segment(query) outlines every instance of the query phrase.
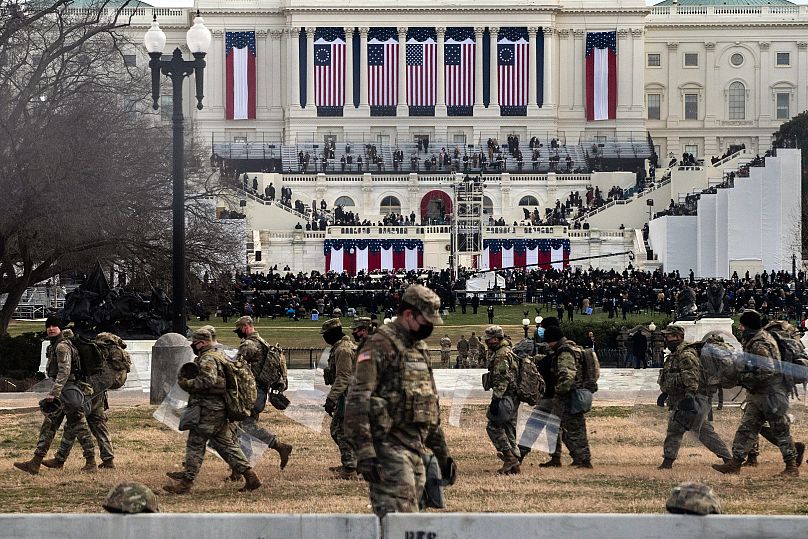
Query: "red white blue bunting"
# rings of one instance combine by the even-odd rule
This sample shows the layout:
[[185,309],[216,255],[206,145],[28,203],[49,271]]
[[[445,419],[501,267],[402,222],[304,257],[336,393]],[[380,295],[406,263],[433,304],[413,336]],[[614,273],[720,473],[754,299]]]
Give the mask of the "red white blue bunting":
[[569,266],[570,246],[570,241],[566,239],[485,239],[483,243],[483,252],[479,265],[480,269],[489,269],[508,268],[522,266],[535,266],[541,269],[556,269],[561,270]]
[[361,271],[387,270],[392,271],[397,270],[412,271],[423,267],[423,242],[419,240],[384,240],[373,239],[369,240],[324,240],[325,270],[340,273],[345,272],[353,276]]

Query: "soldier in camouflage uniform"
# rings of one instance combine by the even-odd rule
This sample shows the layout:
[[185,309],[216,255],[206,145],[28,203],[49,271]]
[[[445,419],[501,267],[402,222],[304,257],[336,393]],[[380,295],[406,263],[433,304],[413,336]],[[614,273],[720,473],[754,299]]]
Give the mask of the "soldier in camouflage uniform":
[[484,337],[488,352],[486,383],[484,389],[492,391],[492,399],[486,414],[488,421],[486,431],[497,452],[497,456],[504,462],[497,473],[504,474],[518,474],[521,455],[516,444],[516,428],[518,409],[515,384],[518,371],[518,364],[512,350],[511,342],[505,338],[502,327],[494,325],[486,328]]
[[[200,422],[189,430],[183,472],[177,483],[162,487],[167,493],[184,494],[189,492],[197,476],[205,456],[206,446],[209,440],[216,444],[218,452],[232,469],[243,475],[246,483],[240,492],[255,490],[261,486],[261,482],[247,461],[232,432],[224,396],[226,385],[223,363],[228,361],[224,355],[213,348],[210,331],[199,329],[192,334],[191,346],[196,356],[194,362],[199,366],[199,373],[195,378],[187,379],[180,374],[178,378],[178,385],[189,393],[188,407],[200,406]],[[167,476],[176,480],[176,474],[170,472]]]
[[332,318],[323,323],[321,333],[325,342],[331,346],[327,368],[324,374],[325,381],[331,388],[324,404],[325,411],[332,417],[330,432],[332,438],[339,448],[342,466],[331,468],[342,479],[356,478],[356,458],[349,441],[345,434],[343,425],[344,419],[346,394],[351,383],[355,366],[356,354],[356,347],[351,337],[344,334],[340,318]]
[[352,324],[352,335],[357,347],[357,350],[361,349],[372,330],[373,326],[373,321],[368,317],[355,317]]
[[715,431],[712,424],[707,418],[710,410],[709,397],[710,390],[702,373],[701,360],[695,347],[684,341],[684,331],[681,326],[670,325],[662,330],[666,346],[670,351],[659,374],[658,383],[662,392],[668,394],[667,403],[670,410],[666,436],[663,447],[663,461],[658,469],[671,469],[679,450],[684,433],[689,430],[698,433],[698,440],[717,456],[726,461],[730,460],[731,455],[726,445]]
[[468,340],[468,366],[474,368],[478,366],[478,360],[479,362],[481,343],[479,337],[476,336],[475,332],[472,332]]
[[457,368],[468,368],[468,362],[469,344],[464,335],[461,335],[460,339],[457,344]]
[[790,434],[790,424],[787,416],[790,390],[784,382],[782,375],[778,372],[780,357],[779,347],[774,339],[763,327],[761,315],[753,310],[746,310],[739,319],[746,358],[744,370],[738,374],[739,384],[745,388],[748,394],[744,413],[732,444],[732,461],[719,465],[713,465],[714,469],[723,473],[734,474],[740,473],[741,466],[757,438],[765,422],[768,421],[772,438],[776,441],[785,462],[785,468],[778,476],[798,477],[799,473],[797,461],[797,451]]
[[450,361],[451,353],[451,340],[447,334],[440,340],[441,352],[441,362],[444,367],[448,366]]
[[[33,475],[37,474],[61,423],[66,419],[65,435],[80,441],[86,461],[82,471],[92,472],[96,470],[95,449],[82,408],[70,408],[57,415],[44,418],[40,431],[38,443],[31,461],[15,462],[14,466]],[[52,401],[61,397],[64,389],[75,390],[78,386],[77,372],[81,369],[77,349],[68,341],[72,333],[69,329],[62,331],[60,321],[54,317],[49,317],[45,322],[47,336],[51,340],[46,352],[47,360],[46,375],[53,380],[53,386],[45,400]]]
[[287,388],[270,388],[260,382],[260,372],[265,360],[270,346],[263,340],[255,329],[252,318],[248,316],[243,316],[236,321],[234,331],[242,341],[239,347],[237,357],[248,362],[256,379],[257,399],[250,417],[238,423],[239,427],[248,434],[262,441],[279,454],[280,458],[280,470],[285,469],[293,449],[292,445],[281,442],[274,433],[258,425],[260,413],[265,410],[268,392],[273,389],[283,390]]
[[560,418],[560,431],[556,451],[543,467],[560,467],[561,441],[567,447],[573,460],[572,467],[592,469],[591,456],[588,440],[584,413],[569,414],[569,403],[572,390],[582,388],[582,375],[581,371],[582,351],[573,341],[569,341],[564,337],[560,327],[555,324],[545,328],[544,339],[552,351],[549,361],[549,376],[545,378],[548,388],[552,386],[553,399],[551,413]]
[[426,480],[426,474],[421,454],[428,448],[434,453],[445,477],[454,477],[454,463],[450,457],[441,426],[438,396],[429,362],[429,352],[425,340],[432,332],[434,325],[443,323],[439,314],[440,300],[435,293],[421,285],[411,285],[404,291],[396,320],[379,328],[368,339],[357,357],[356,372],[348,394],[345,415],[345,430],[353,443],[358,461],[358,469],[369,484],[370,498],[375,515],[382,517],[390,512],[417,512]]

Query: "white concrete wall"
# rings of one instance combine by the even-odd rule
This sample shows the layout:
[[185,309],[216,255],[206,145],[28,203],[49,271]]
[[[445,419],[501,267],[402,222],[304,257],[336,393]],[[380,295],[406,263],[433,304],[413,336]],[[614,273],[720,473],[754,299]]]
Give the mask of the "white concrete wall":
[[697,222],[695,216],[664,216],[649,222],[649,240],[653,249],[666,272],[678,271],[683,275],[687,275],[691,269],[696,270],[698,266],[697,249]]

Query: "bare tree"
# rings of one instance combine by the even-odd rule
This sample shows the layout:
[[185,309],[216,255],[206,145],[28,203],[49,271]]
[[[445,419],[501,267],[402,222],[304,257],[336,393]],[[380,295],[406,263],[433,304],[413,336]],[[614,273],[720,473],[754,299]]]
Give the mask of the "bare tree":
[[[5,333],[14,311],[27,287],[63,272],[85,268],[96,261],[125,263],[158,281],[166,274],[171,260],[170,191],[170,132],[147,111],[148,79],[144,70],[125,66],[122,53],[129,43],[119,30],[128,25],[126,0],[113,4],[102,0],[81,9],[71,9],[67,0],[34,3],[0,0],[0,293],[9,295],[0,312],[0,334]],[[221,194],[217,175],[209,171],[199,149],[189,144],[188,174],[189,190],[187,233],[189,269],[220,271],[235,262],[234,253],[243,237],[233,233],[233,227],[217,220],[211,198]]]

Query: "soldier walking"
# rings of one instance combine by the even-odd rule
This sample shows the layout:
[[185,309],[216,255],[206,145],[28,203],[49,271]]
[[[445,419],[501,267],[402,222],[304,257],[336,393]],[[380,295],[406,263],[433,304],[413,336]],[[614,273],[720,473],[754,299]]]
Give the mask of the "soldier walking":
[[487,328],[484,335],[485,343],[488,349],[487,373],[483,389],[492,391],[492,398],[486,414],[488,421],[486,431],[497,452],[497,456],[503,461],[503,465],[496,472],[500,474],[518,474],[520,470],[521,455],[518,449],[515,436],[518,411],[518,403],[515,386],[518,368],[516,358],[511,349],[511,342],[505,337],[501,327],[494,325]]
[[689,430],[698,434],[698,440],[717,456],[726,462],[731,459],[731,455],[725,443],[717,434],[708,418],[710,407],[709,398],[710,390],[703,375],[700,358],[697,351],[691,344],[684,341],[684,329],[676,325],[668,325],[662,332],[669,353],[659,374],[658,383],[662,392],[667,394],[667,403],[670,411],[668,421],[666,437],[663,446],[663,461],[658,469],[671,469],[677,457],[684,433]]
[[464,335],[461,335],[460,339],[457,344],[457,368],[467,368],[468,366],[469,343],[466,339]]
[[436,457],[444,477],[453,483],[455,474],[454,462],[450,457],[441,426],[438,396],[429,362],[429,352],[424,340],[430,336],[435,325],[443,323],[439,315],[440,299],[435,293],[422,285],[410,285],[402,296],[396,320],[378,328],[368,339],[357,357],[356,372],[348,394],[345,415],[345,429],[355,448],[360,473],[369,484],[369,493],[374,513],[380,518],[391,512],[417,512],[426,480],[426,474],[421,454],[428,448]]
[[470,337],[468,341],[468,345],[469,367],[476,367],[478,363],[480,355],[481,343],[479,337],[476,336],[475,332],[472,332]]
[[441,362],[444,367],[446,367],[449,365],[451,353],[451,346],[452,344],[448,334],[447,334],[440,340],[441,352]]
[[332,318],[323,323],[321,333],[324,340],[331,347],[328,359],[327,369],[324,373],[325,384],[332,386],[324,405],[325,411],[332,417],[330,433],[340,452],[341,466],[332,468],[341,479],[350,479],[356,477],[356,458],[350,443],[344,431],[345,398],[353,376],[357,349],[351,337],[345,335],[339,318]]

